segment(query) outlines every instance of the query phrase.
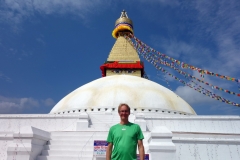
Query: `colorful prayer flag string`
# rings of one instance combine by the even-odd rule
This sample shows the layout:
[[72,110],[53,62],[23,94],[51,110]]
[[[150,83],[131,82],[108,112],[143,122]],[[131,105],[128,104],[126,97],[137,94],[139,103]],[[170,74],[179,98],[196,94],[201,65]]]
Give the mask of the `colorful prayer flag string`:
[[205,90],[202,86],[201,88],[203,89],[195,88],[190,84],[189,84],[181,79],[180,79],[177,77],[168,72],[161,67],[157,65],[157,63],[152,64],[158,69],[172,77],[176,80],[191,88],[192,88],[200,93],[201,93],[207,96],[220,101],[225,103],[230,104],[235,106],[240,107],[240,104],[234,103],[236,102],[231,102],[231,101],[226,99],[211,92],[206,89]]
[[175,67],[173,66],[175,65],[169,64],[169,63],[165,61],[163,62],[158,60],[154,60],[154,61],[169,67],[174,69],[175,70],[179,73],[186,77],[189,77],[194,79],[197,80],[197,81],[207,85],[213,88],[214,89],[216,89],[224,92],[227,93],[240,97],[240,93],[235,93],[235,92],[224,89],[209,83],[197,78],[196,77],[189,74],[183,71],[182,71],[179,69]]
[[[216,86],[204,81],[197,78],[196,77],[189,74],[183,71],[182,71],[174,66],[174,62],[171,63],[171,64],[164,60],[163,60],[156,55],[155,56],[152,52],[152,57],[153,55],[154,57],[152,61],[154,61],[160,63],[164,65],[172,68],[178,72],[179,73],[185,76],[185,77],[187,76],[191,78],[195,79],[200,82],[212,87],[214,89],[216,89],[224,92],[227,93],[240,97],[240,93],[236,93],[232,91],[227,90],[220,87]],[[132,41],[129,39],[127,40],[130,40],[133,46],[138,50],[139,50],[140,53],[143,53],[147,55],[149,53],[151,54],[151,52],[148,52],[150,50],[148,50],[138,43],[135,43],[138,45],[134,45]],[[205,78],[204,77],[204,72],[202,69],[200,72],[199,70],[201,77]],[[184,67],[184,64],[181,64],[182,67]]]
[[[145,47],[139,47],[139,45],[134,45],[134,44],[129,37],[125,37],[135,48],[135,49],[139,51],[138,53],[141,53],[142,58],[143,57],[149,62],[154,65],[155,68],[172,77],[176,80],[191,88],[192,88],[200,93],[201,93],[207,96],[220,101],[225,103],[230,104],[235,106],[240,107],[240,104],[233,102],[215,94],[209,91],[201,86],[198,86],[192,85],[175,76],[168,72],[164,69],[161,67],[156,64],[158,64],[156,60],[155,61],[151,55],[150,57],[148,53],[147,55],[147,51],[143,48]],[[193,80],[192,82],[196,84]],[[166,61],[165,63],[167,64]],[[140,46],[142,46],[141,44]],[[172,66],[174,66],[173,64]]]
[[131,34],[129,34],[129,38],[133,38],[137,43],[150,52],[154,52],[156,53],[162,57],[166,58],[172,61],[173,62],[178,63],[176,64],[181,65],[182,68],[188,68],[194,70],[196,70],[203,75],[201,76],[204,77],[204,73],[205,74],[218,77],[222,79],[226,79],[226,80],[238,82],[240,83],[240,79],[235,78],[227,76],[222,75],[217,73],[210,72],[210,71],[199,68],[188,64],[175,59],[168,56],[159,52],[152,48],[148,46],[133,35]]

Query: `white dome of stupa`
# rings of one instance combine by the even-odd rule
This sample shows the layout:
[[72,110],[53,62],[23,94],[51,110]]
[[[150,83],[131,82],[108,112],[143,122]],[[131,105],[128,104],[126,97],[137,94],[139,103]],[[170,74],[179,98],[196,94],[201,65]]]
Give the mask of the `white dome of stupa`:
[[138,111],[151,110],[162,110],[175,111],[179,113],[196,114],[190,105],[172,91],[152,81],[142,78],[136,76],[122,75],[115,75],[113,76],[109,76],[97,79],[82,86],[73,91],[57,103],[53,108],[50,113],[60,114],[61,113],[72,113],[83,110],[84,111],[96,111],[105,110],[117,111],[116,109],[120,103],[126,103],[130,106],[132,110]]

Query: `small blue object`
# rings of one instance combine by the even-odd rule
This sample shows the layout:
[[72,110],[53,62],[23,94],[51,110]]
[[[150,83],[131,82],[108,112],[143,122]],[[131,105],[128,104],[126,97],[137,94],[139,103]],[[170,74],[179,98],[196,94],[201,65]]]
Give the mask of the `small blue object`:
[[[149,154],[145,154],[144,160],[149,160]],[[139,154],[137,154],[137,160],[140,160]]]

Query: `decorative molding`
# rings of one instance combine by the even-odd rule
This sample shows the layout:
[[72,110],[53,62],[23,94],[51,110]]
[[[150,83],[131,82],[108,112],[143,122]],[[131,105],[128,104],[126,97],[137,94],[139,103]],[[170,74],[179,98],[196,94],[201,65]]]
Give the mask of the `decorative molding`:
[[25,127],[21,127],[19,132],[15,132],[13,135],[13,142],[8,145],[7,154],[7,159],[22,160],[34,160],[36,159],[38,155],[40,155],[43,149],[45,144],[50,140],[50,133],[36,128],[31,126],[23,126]]
[[163,126],[157,126],[152,130],[150,139],[149,140],[149,144],[150,160],[159,160],[159,158],[166,160],[175,160],[176,158],[176,147],[174,143],[172,141],[172,133],[167,127]]

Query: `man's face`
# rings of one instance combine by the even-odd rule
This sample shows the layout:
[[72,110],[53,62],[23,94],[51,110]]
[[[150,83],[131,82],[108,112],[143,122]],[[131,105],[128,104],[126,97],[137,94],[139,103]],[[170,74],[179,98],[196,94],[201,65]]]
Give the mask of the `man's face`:
[[130,116],[130,111],[129,111],[127,106],[124,105],[120,107],[119,111],[119,115],[121,119],[122,120],[128,120],[129,114]]

